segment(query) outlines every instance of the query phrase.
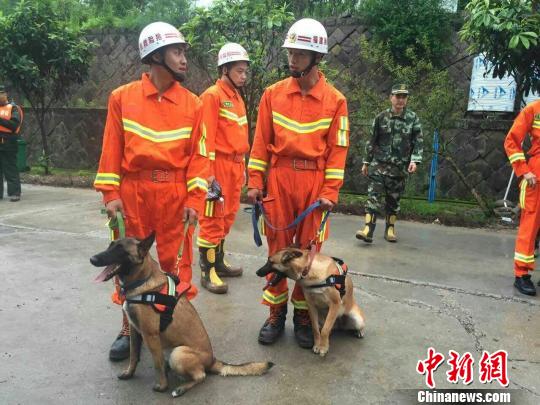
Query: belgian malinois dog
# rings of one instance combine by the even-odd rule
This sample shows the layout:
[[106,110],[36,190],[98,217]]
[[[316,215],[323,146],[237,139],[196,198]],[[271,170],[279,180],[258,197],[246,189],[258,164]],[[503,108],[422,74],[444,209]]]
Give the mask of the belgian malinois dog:
[[129,319],[130,325],[130,358],[128,368],[117,377],[121,379],[129,379],[134,375],[140,355],[141,336],[153,356],[156,378],[153,390],[161,392],[167,390],[168,384],[163,349],[173,348],[169,358],[169,366],[176,373],[190,380],[174,389],[172,393],[173,397],[179,396],[204,380],[207,372],[224,376],[264,375],[274,364],[270,362],[253,362],[240,365],[230,365],[217,360],[214,356],[210,340],[203,324],[196,310],[183,294],[179,297],[172,313],[172,319],[164,330],[160,332],[160,315],[150,304],[131,301],[143,295],[160,291],[169,281],[167,274],[161,271],[158,263],[148,254],[156,235],[153,233],[145,239],[140,241],[134,238],[125,238],[112,242],[108,249],[91,257],[90,262],[96,267],[106,267],[95,281],[107,281],[117,274],[125,291],[126,300],[123,308]]
[[331,257],[318,253],[310,257],[310,251],[290,247],[281,250],[270,256],[266,264],[255,273],[261,277],[274,273],[269,282],[271,286],[284,277],[287,277],[300,283],[303,289],[311,320],[314,338],[313,352],[325,357],[329,349],[329,336],[335,325],[340,329],[353,331],[356,337],[360,338],[364,336],[365,320],[363,312],[354,300],[353,285],[351,277],[345,273],[340,275],[345,284],[339,285],[332,284],[341,272],[335,259]]

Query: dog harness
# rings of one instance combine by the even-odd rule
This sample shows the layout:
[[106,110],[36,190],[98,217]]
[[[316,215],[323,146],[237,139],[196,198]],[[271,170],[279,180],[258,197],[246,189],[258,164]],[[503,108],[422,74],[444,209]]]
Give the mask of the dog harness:
[[341,297],[343,297],[345,293],[345,280],[347,275],[348,267],[343,260],[338,258],[332,257],[336,264],[339,273],[330,275],[323,283],[313,285],[305,286],[310,289],[317,288],[329,287],[334,286],[339,292]]
[[160,332],[164,332],[173,319],[173,313],[178,300],[185,292],[189,290],[190,284],[185,282],[181,282],[175,277],[167,274],[167,281],[159,292],[149,292],[126,298],[127,303],[137,303],[151,305],[156,312],[160,314]]

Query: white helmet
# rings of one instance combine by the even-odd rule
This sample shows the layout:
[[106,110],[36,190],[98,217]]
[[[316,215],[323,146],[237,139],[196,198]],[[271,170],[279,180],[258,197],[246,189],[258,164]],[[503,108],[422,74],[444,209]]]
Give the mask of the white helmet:
[[298,49],[303,49],[317,52],[323,54],[328,53],[328,40],[327,33],[323,25],[319,21],[309,18],[305,18],[297,21],[293,24],[289,30],[282,46],[283,48]]
[[231,62],[239,61],[243,61],[250,62],[249,57],[247,52],[240,44],[234,43],[228,43],[223,45],[219,51],[218,56],[218,67]]
[[173,25],[163,22],[154,22],[143,28],[139,37],[139,51],[141,60],[156,50],[163,47],[173,44],[187,44],[182,34]]

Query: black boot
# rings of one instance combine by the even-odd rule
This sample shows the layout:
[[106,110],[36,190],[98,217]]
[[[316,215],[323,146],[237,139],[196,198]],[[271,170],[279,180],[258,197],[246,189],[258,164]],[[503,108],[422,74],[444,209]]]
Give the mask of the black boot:
[[119,361],[124,360],[128,358],[130,354],[130,350],[129,323],[127,318],[124,312],[122,310],[123,316],[122,328],[120,333],[115,340],[112,345],[109,352],[109,359],[112,361]]
[[295,309],[293,318],[295,338],[299,346],[303,348],[310,349],[314,346],[314,341],[311,320],[308,311],[306,310]]
[[234,267],[229,264],[225,259],[224,244],[225,240],[223,239],[217,247],[216,250],[216,272],[218,276],[223,277],[238,277],[242,275],[243,271],[242,267]]
[[356,238],[363,241],[367,243],[372,243],[373,239],[374,230],[376,225],[376,214],[374,213],[366,212],[365,219],[365,225],[364,229],[356,232]]
[[390,214],[386,215],[386,222],[385,233],[384,238],[389,242],[393,242],[393,243],[397,242],[397,236],[395,230],[395,224],[397,219],[396,214]]
[[272,344],[276,342],[283,332],[285,324],[287,309],[287,303],[280,305],[274,305],[270,306],[270,315],[260,330],[258,338],[259,343],[266,345]]
[[534,285],[531,280],[531,275],[528,274],[520,277],[515,277],[515,280],[514,285],[518,290],[520,292],[523,294],[533,296],[537,295],[536,294],[536,289]]
[[220,279],[215,270],[216,258],[216,248],[209,248],[199,247],[200,258],[199,263],[201,271],[201,285],[210,292],[217,294],[225,294],[228,290],[228,285]]

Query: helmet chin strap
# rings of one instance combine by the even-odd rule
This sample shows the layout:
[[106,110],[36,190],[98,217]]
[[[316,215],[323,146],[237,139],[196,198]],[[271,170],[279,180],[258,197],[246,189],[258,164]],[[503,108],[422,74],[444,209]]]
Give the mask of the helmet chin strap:
[[290,75],[294,78],[300,78],[306,76],[311,71],[313,67],[317,65],[315,52],[313,53],[310,64],[307,67],[307,68],[302,71],[288,70],[290,71]]
[[171,69],[165,61],[165,55],[163,49],[163,48],[158,51],[162,57],[162,61],[153,61],[157,64],[164,67],[171,75],[176,82],[182,83],[185,79],[185,75],[181,73],[176,72]]
[[244,87],[237,86],[236,84],[231,78],[228,71],[230,69],[226,68],[227,70],[227,72],[225,74],[229,81],[232,85],[238,92],[241,96],[243,98],[245,98],[244,89]]

